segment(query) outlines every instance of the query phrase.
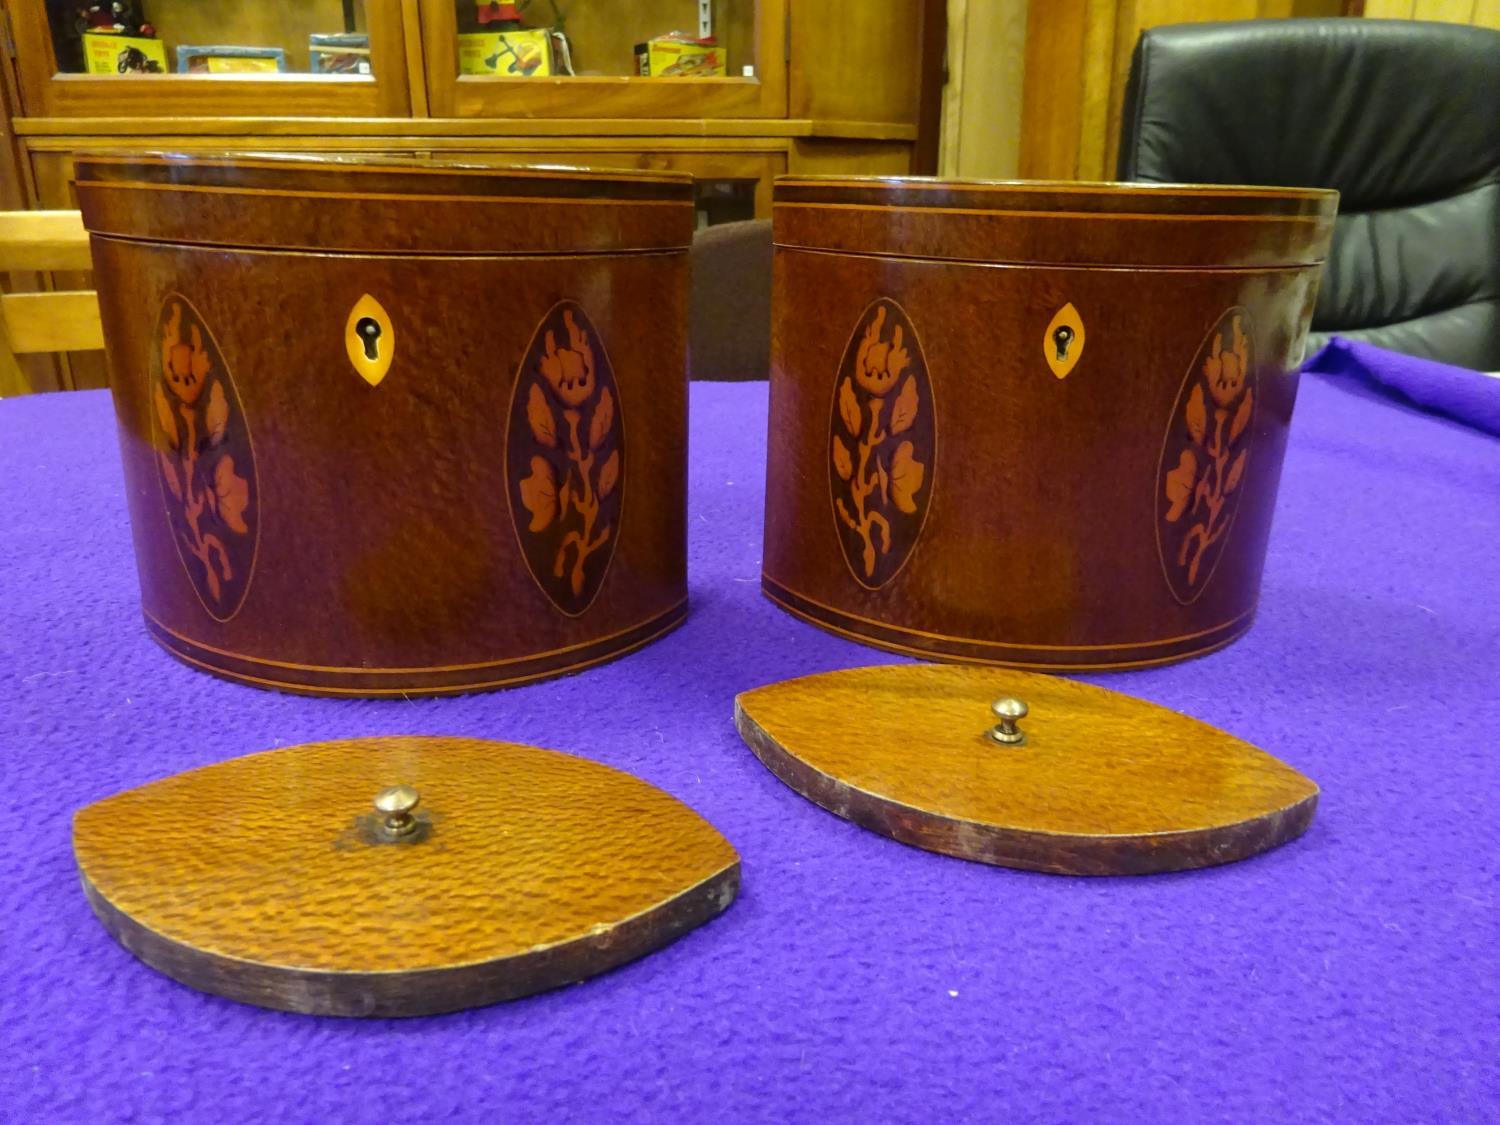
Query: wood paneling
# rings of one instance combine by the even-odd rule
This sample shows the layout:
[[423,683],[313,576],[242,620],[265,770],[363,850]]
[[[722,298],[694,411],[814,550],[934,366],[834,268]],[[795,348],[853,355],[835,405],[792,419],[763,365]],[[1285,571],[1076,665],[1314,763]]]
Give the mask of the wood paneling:
[[791,58],[789,115],[841,121],[915,122],[919,100],[921,64],[921,0],[882,0],[876,16],[867,0],[798,0],[790,5],[789,52]]
[[945,92],[941,173],[947,177],[1013,178],[1019,174],[1022,93],[1027,45],[1027,0],[952,0],[948,38],[949,80]]

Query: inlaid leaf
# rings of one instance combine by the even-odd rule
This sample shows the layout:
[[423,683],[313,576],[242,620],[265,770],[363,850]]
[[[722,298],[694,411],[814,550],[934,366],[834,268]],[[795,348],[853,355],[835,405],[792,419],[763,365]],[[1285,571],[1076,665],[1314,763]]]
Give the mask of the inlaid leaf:
[[1198,467],[1196,458],[1192,450],[1184,449],[1181,453],[1178,466],[1167,474],[1165,482],[1165,493],[1171,504],[1164,518],[1169,522],[1175,522],[1180,518],[1192,495]]
[[1186,421],[1193,441],[1201,445],[1203,443],[1207,419],[1205,398],[1201,385],[1194,385],[1186,407]]
[[218,514],[227,526],[237,534],[245,534],[250,530],[242,517],[250,501],[248,482],[236,473],[233,457],[225,455],[217,462],[214,473],[214,491],[218,501]]
[[223,441],[229,418],[229,405],[221,383],[216,380],[211,387],[205,414],[205,422],[210,442],[215,446]]
[[527,419],[533,435],[539,443],[549,448],[555,448],[557,441],[555,418],[539,384],[531,383],[527,403]]
[[1242,450],[1232,464],[1228,472],[1224,487],[1225,493],[1233,492],[1240,482],[1247,462],[1247,450]]
[[589,431],[589,441],[590,449],[595,450],[599,449],[608,437],[613,425],[614,415],[614,401],[610,388],[604,387],[599,402],[594,412]]
[[913,444],[906,440],[898,446],[892,458],[890,473],[890,491],[897,508],[908,515],[916,512],[917,508],[914,497],[921,489],[925,474],[925,467],[913,457]]
[[919,401],[915,377],[908,375],[894,403],[890,424],[890,433],[895,434],[902,433],[911,427],[917,415]]
[[158,456],[162,473],[172,496],[179,501],[183,499],[182,487],[178,475],[175,463],[165,452],[158,451]]
[[154,399],[157,419],[169,447],[175,450],[179,447],[180,439],[175,414],[161,383],[154,383]]
[[614,489],[618,480],[619,470],[619,452],[614,450],[599,471],[598,486],[598,495],[601,500],[607,497]]
[[849,452],[839,437],[835,435],[832,440],[832,452],[835,469],[840,478],[847,481],[851,478],[853,471],[852,460]]
[[528,527],[531,532],[539,532],[549,526],[556,514],[557,498],[554,474],[551,464],[542,456],[533,456],[530,462],[531,474],[520,482],[520,491],[523,505],[532,514]]
[[1253,392],[1247,388],[1240,406],[1237,411],[1231,424],[1230,437],[1231,442],[1236,441],[1250,422],[1253,410]]
[[840,415],[845,426],[853,437],[859,437],[862,423],[862,414],[850,379],[846,376],[840,385],[838,406]]

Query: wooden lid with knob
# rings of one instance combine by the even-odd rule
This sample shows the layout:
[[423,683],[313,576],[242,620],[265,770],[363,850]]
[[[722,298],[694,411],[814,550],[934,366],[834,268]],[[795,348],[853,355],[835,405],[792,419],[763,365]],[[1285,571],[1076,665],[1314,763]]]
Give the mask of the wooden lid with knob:
[[676,799],[636,778],[580,757],[527,746],[460,738],[388,737],[302,745],[238,758],[154,782],[87,806],[74,817],[74,849],[90,904],[112,935],[146,963],[192,987],[270,1008],[339,1016],[410,1016],[481,1006],[582,980],[657,949],[725,910],[737,894],[741,866],[733,848],[712,826]]
[[957,665],[910,664],[859,668],[809,676],[747,691],[736,698],[735,719],[741,735],[760,760],[787,785],[822,807],[871,830],[925,849],[997,865],[1065,874],[1142,874],[1208,866],[1241,860],[1300,836],[1311,823],[1320,790],[1311,780],[1257,747],[1180,713],[1103,688],[1039,674]]

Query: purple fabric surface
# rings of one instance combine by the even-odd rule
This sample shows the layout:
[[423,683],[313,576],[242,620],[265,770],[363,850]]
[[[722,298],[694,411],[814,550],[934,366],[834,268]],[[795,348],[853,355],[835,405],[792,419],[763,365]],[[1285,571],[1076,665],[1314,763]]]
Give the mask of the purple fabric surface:
[[1363,386],[1378,395],[1469,425],[1492,435],[1500,436],[1500,378],[1430,360],[1401,355],[1363,342],[1335,337],[1304,364],[1305,371]]
[[[762,769],[732,730],[733,693],[790,676],[894,659],[821,633],[780,613],[758,595],[765,384],[693,386],[690,620],[679,632],[627,659],[562,681],[463,699],[409,702],[314,701],[227,684],[187,669],[158,650],[141,629],[109,400],[99,392],[0,402],[0,730],[8,814],[0,886],[6,924],[0,942],[0,1119],[19,1121],[210,1120],[507,1120],[1495,1121],[1500,1100],[1500,755],[1500,443],[1469,429],[1305,379],[1288,458],[1259,621],[1243,641],[1198,662],[1092,679],[1177,708],[1254,741],[1312,776],[1325,790],[1315,825],[1300,841],[1239,865],[1172,876],[1088,880],[1012,872],[922,853],[853,827],[799,798]],[[80,894],[69,845],[70,814],[83,803],[187,768],[276,745],[379,733],[451,733],[529,742],[589,754],[671,791],[714,822],[743,854],[744,892],[727,914],[660,953],[582,985],[490,1009],[416,1021],[354,1022],[272,1013],[199,994],[155,974],[108,938]]]

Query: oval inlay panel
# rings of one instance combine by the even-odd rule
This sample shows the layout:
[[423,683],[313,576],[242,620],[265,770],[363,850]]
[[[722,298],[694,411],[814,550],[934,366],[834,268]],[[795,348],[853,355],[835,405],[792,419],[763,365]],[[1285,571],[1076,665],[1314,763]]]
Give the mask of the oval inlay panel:
[[625,479],[623,420],[618,389],[602,339],[583,309],[572,301],[561,301],[548,312],[535,331],[515,381],[508,428],[507,462],[510,504],[517,537],[532,577],[555,607],[571,617],[583,613],[599,594],[618,539]]
[[1246,309],[1237,306],[1226,311],[1203,341],[1179,391],[1165,435],[1156,484],[1157,541],[1164,576],[1175,598],[1184,605],[1197,600],[1209,582],[1229,539],[1249,463],[1256,395],[1251,321]]
[[195,307],[182,294],[172,293],[162,303],[151,364],[152,430],[163,497],[176,548],[189,579],[204,609],[217,621],[229,621],[242,606],[252,580],[258,539],[259,488],[249,426],[230,372],[214,336]]
[[836,533],[852,575],[864,586],[877,589],[891,580],[911,556],[925,520],[932,492],[935,433],[932,385],[918,337],[904,309],[892,299],[879,298],[864,310],[848,342],[838,371],[830,420],[829,476]]

